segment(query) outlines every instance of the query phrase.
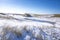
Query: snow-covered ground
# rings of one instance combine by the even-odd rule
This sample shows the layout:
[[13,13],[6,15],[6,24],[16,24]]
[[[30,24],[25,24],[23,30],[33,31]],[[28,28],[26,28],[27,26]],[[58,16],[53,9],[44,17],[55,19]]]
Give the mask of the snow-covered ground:
[[[34,17],[25,17],[21,16],[17,15],[19,16],[15,15],[0,15],[0,40],[60,40],[60,18],[54,17],[48,17],[50,18],[42,17],[38,18]],[[10,17],[11,17],[11,18],[10,19]]]

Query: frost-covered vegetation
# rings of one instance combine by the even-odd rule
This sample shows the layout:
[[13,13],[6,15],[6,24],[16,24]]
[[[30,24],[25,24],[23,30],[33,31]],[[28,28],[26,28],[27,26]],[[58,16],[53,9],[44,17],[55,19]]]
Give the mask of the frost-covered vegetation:
[[16,16],[18,15],[9,15],[11,14],[7,15],[3,14],[5,15],[0,15],[0,40],[60,40],[60,18],[58,17],[42,17],[38,18],[34,17],[24,17],[20,15]]

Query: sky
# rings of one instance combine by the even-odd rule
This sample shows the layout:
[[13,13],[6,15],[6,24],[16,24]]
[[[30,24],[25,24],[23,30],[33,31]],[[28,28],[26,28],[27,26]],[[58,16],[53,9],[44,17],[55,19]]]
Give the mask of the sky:
[[60,0],[0,0],[0,13],[22,13],[20,14],[27,13],[31,13],[44,14],[60,14]]

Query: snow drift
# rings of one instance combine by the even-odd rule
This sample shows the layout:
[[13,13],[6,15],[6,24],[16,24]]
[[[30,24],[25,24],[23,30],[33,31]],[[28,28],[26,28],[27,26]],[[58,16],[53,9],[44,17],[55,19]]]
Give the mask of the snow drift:
[[[0,15],[0,40],[60,40],[60,20],[59,22],[60,18],[47,18],[43,17],[39,18],[33,17],[26,17],[14,15]],[[53,20],[52,21],[52,19],[53,19]]]

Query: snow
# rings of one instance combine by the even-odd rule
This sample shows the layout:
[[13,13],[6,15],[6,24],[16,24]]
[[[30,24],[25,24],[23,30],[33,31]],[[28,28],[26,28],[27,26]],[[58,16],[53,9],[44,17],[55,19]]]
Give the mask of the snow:
[[30,40],[30,36],[28,35],[26,35],[25,40]]
[[[0,40],[60,40],[60,18],[47,18],[43,17],[39,18],[31,17],[26,17],[20,16],[14,15],[16,16],[13,15],[11,16],[15,19],[12,19],[0,18]],[[19,20],[16,20],[17,19]],[[53,25],[53,23],[54,23],[54,24]]]

